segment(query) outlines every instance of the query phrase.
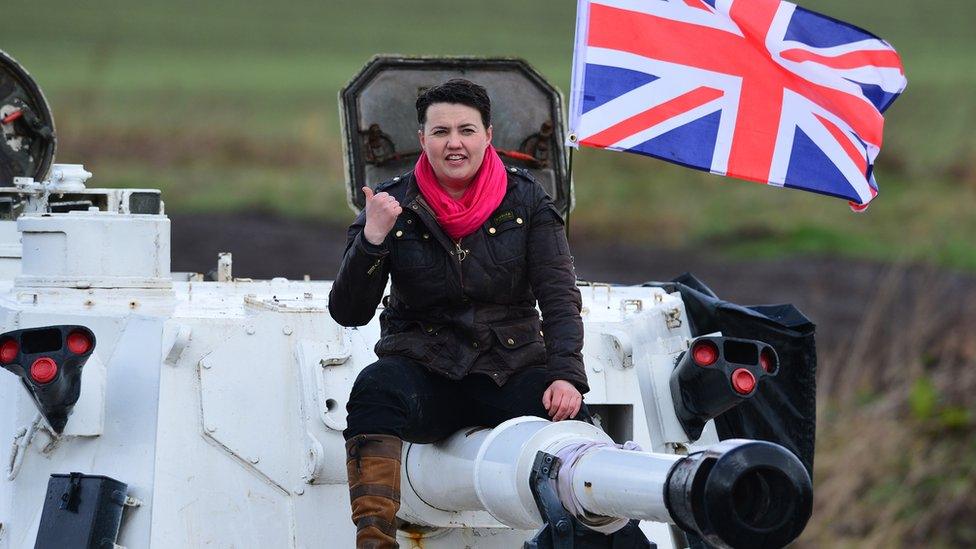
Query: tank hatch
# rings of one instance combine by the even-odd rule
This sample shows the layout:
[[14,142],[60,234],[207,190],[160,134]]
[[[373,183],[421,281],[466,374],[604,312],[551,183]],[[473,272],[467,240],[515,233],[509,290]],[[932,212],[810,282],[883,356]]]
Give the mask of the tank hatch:
[[564,126],[561,93],[523,60],[504,58],[465,58],[378,56],[370,60],[339,94],[346,167],[347,196],[351,207],[358,213],[366,204],[360,187],[367,185],[374,187],[380,182],[412,170],[420,152],[415,100],[423,90],[453,78],[465,78],[486,87],[492,103],[493,144],[506,165],[525,168],[542,184],[564,217],[572,207],[572,184],[567,150],[563,144]]
[[25,69],[5,52],[0,51],[0,133],[0,186],[12,186],[14,177],[30,177],[40,182],[46,179],[55,154],[56,138],[53,116],[43,93]]

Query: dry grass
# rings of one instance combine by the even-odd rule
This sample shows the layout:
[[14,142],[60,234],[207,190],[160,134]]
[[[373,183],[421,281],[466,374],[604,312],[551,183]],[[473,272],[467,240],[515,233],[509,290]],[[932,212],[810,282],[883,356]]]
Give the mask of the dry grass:
[[848,344],[821,353],[819,430],[815,474],[815,513],[798,547],[976,547],[976,449],[976,339],[976,295],[960,277],[925,269],[891,266],[879,280],[876,293]]

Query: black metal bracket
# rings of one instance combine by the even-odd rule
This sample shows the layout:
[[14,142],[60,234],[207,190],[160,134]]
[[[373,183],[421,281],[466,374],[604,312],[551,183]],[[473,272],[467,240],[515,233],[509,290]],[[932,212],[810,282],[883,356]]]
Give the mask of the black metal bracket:
[[545,525],[529,540],[523,545],[523,549],[656,549],[656,544],[651,543],[639,528],[639,521],[633,519],[622,529],[610,535],[603,534],[590,529],[576,519],[567,512],[560,501],[553,485],[562,462],[555,456],[539,450],[536,456],[529,480],[533,495]]
[[69,481],[65,490],[60,497],[59,509],[78,513],[78,501],[83,475],[77,472],[73,472],[69,474]]
[[564,509],[553,486],[553,481],[556,479],[561,462],[557,457],[540,450],[536,456],[529,480],[534,499],[545,523],[541,530],[529,541],[525,542],[524,549],[574,549],[573,537],[575,521]]

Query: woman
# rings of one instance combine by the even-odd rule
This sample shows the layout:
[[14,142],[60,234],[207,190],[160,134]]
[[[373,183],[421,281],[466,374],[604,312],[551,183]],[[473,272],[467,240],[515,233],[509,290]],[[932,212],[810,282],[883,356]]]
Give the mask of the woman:
[[375,348],[379,360],[359,373],[348,402],[347,465],[358,547],[395,547],[395,516],[398,508],[401,441],[432,442],[470,425],[494,426],[513,417],[533,415],[558,421],[578,416],[587,387],[581,354],[583,338],[581,304],[562,220],[543,189],[523,171],[505,167],[491,144],[490,101],[484,87],[458,78],[424,91],[416,102],[422,153],[412,173],[378,185],[375,193],[365,186],[366,208],[349,229],[346,251],[330,295],[330,314],[344,327],[368,324],[383,295],[388,276],[392,278],[391,292],[381,317],[381,337]]

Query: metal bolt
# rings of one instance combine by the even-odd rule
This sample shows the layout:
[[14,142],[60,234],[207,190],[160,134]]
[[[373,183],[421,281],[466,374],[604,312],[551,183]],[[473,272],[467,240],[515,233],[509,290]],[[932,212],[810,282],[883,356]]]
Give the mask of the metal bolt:
[[488,232],[493,235],[494,234],[496,234],[497,230],[493,227],[491,227]]
[[201,364],[203,369],[210,369],[212,368],[212,364],[208,362],[202,362]]
[[295,494],[300,496],[304,494],[304,490],[303,487],[297,487],[294,491]]
[[253,457],[249,459],[252,464],[256,464],[259,463],[260,459],[257,457]]
[[506,342],[507,342],[508,346],[509,344],[510,346],[515,344],[515,340],[512,338],[508,338]]
[[282,327],[282,333],[287,336],[287,335],[291,335],[293,332],[292,326],[286,325]]
[[245,327],[245,331],[247,335],[252,335],[255,333],[255,329],[253,325],[249,325]]
[[404,234],[402,230],[397,230],[395,234],[395,236],[399,238],[403,236],[403,234]]
[[564,534],[568,532],[570,527],[568,522],[565,519],[557,521],[556,528],[560,533]]
[[516,223],[520,225],[524,223],[523,219],[519,217],[520,218],[516,218]]
[[207,427],[206,425],[206,430],[211,433],[212,433],[216,432],[217,428],[215,427],[217,426],[209,425]]

